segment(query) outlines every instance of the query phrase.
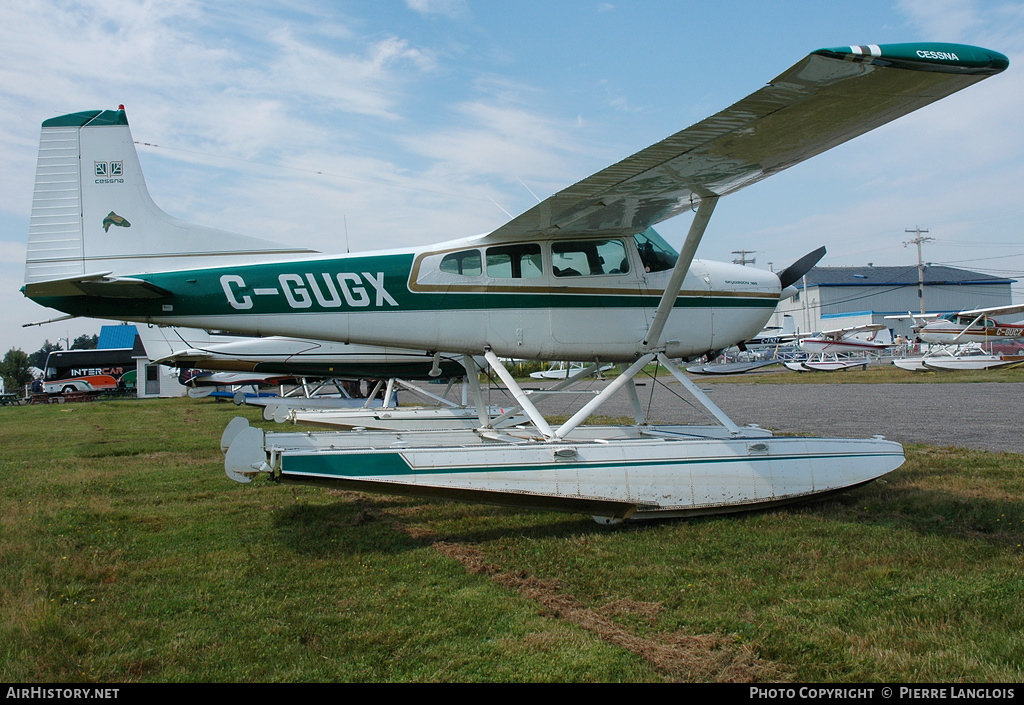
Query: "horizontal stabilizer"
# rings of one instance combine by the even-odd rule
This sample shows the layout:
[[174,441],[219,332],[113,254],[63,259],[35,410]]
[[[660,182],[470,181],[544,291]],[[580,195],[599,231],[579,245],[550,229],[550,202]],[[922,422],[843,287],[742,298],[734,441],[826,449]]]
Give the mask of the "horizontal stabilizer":
[[81,296],[100,298],[131,299],[147,299],[170,297],[171,292],[142,279],[110,276],[110,271],[67,278],[29,283],[23,287],[25,295],[31,298]]
[[214,358],[214,354],[206,351],[189,348],[175,351],[168,355],[154,361],[168,366],[179,366],[186,363],[192,365]]

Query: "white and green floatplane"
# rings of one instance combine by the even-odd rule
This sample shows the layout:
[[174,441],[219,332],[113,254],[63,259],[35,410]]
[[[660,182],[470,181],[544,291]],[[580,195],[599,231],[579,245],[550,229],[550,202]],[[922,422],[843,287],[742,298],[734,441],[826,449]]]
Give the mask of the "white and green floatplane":
[[[779,273],[694,257],[719,199],[1006,69],[1009,62],[1003,54],[965,45],[920,43],[837,47],[815,51],[736,104],[558,192],[490,233],[424,247],[350,254],[323,254],[183,222],[159,210],[148,193],[123,108],[74,113],[43,121],[29,233],[24,294],[42,305],[76,316],[423,351],[428,355],[462,355],[471,380],[478,374],[473,356],[482,356],[511,392],[530,424],[507,429],[480,411],[476,429],[415,432],[270,433],[233,426],[225,437],[228,473],[240,480],[265,471],[281,481],[320,483],[584,512],[610,519],[741,510],[840,491],[888,473],[904,461],[900,445],[879,440],[774,438],[762,429],[741,428],[705,403],[719,427],[648,427],[637,412],[637,424],[610,428],[582,424],[613,393],[635,395],[633,377],[655,359],[687,383],[673,360],[693,361],[751,339],[761,331],[779,302],[797,292],[793,284],[824,255],[823,247]],[[508,358],[617,364],[624,372],[568,420],[553,428],[500,362]],[[678,254],[651,227],[684,212],[694,214],[688,234]]]

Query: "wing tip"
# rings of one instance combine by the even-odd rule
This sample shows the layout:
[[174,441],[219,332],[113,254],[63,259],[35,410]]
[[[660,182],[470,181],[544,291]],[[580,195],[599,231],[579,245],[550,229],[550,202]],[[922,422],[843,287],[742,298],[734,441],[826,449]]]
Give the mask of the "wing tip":
[[989,75],[999,73],[1009,67],[1009,58],[996,51],[969,45],[950,43],[921,42],[883,45],[857,45],[820,49],[811,53],[847,61],[858,62],[916,70]]

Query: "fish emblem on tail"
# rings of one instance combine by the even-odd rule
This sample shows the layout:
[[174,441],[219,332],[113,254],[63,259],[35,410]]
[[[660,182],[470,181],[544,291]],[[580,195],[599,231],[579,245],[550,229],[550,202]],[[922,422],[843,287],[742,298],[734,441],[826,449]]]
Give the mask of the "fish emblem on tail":
[[115,225],[119,227],[131,227],[130,222],[121,216],[112,211],[103,219],[103,227],[105,232],[108,232],[111,225]]

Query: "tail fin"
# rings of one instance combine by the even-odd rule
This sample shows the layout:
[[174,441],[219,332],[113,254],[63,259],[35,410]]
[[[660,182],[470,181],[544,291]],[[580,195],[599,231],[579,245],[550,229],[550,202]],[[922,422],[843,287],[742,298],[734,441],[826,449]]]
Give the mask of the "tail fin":
[[89,111],[57,117],[43,121],[29,231],[25,280],[27,285],[59,281],[94,280],[107,274],[124,275],[200,267],[312,253],[260,239],[190,224],[160,211],[148,193],[123,106],[117,110]]
[[795,334],[796,330],[794,317],[785,313],[782,317],[782,323],[780,333],[783,334]]
[[145,348],[147,356],[151,361],[159,361],[169,357],[177,352],[209,344],[210,336],[208,332],[203,330],[141,324],[136,326],[139,335]]

